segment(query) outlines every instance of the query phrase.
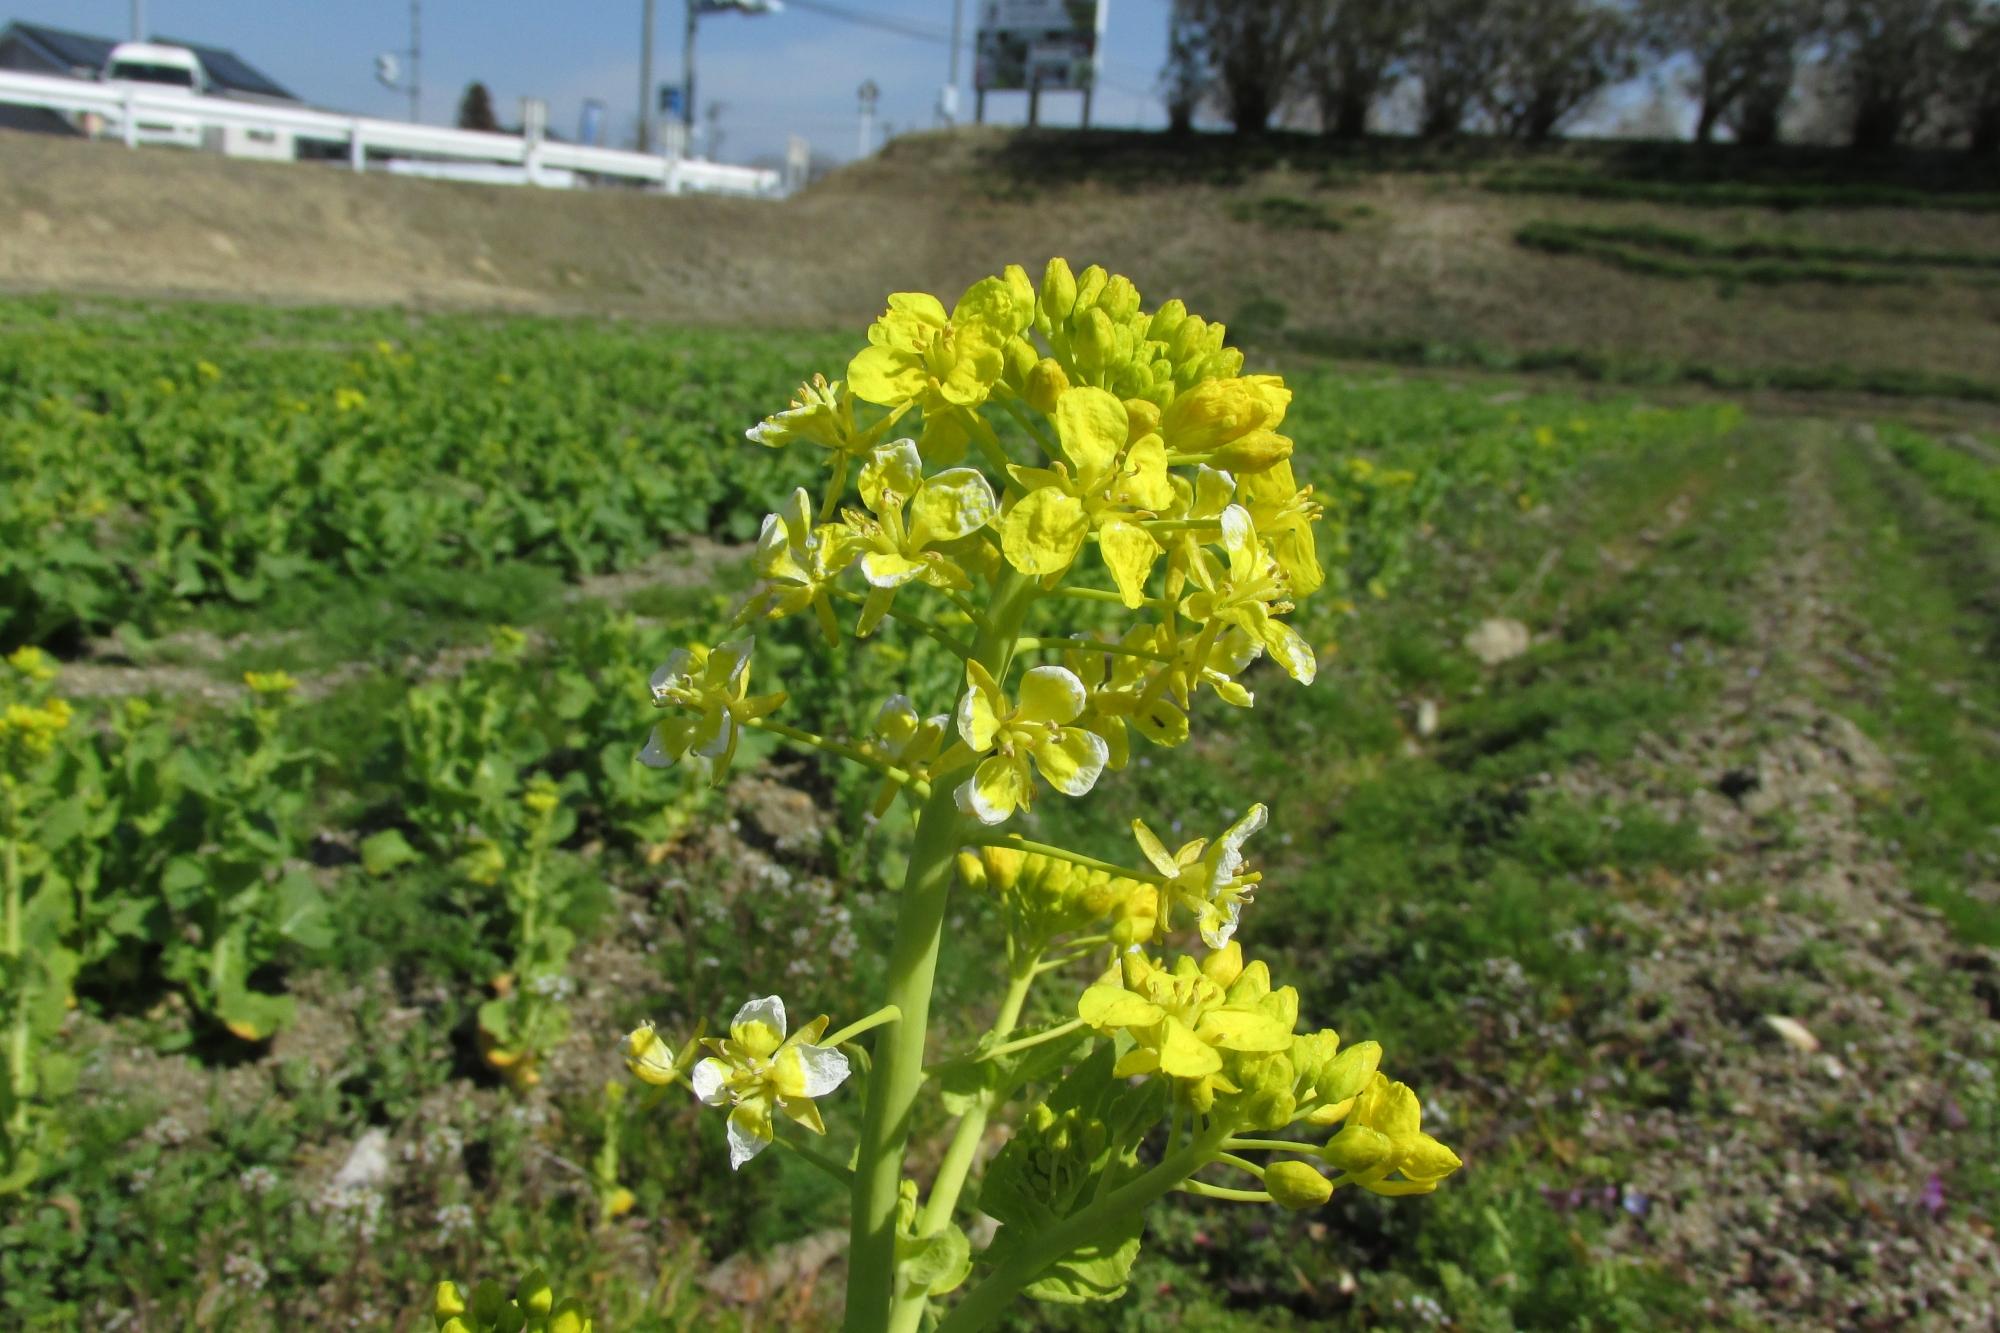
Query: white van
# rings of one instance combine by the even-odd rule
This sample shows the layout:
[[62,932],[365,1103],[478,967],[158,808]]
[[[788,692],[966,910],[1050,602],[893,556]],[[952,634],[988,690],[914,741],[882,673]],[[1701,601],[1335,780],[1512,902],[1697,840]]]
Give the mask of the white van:
[[[100,78],[107,85],[131,90],[133,95],[155,103],[177,97],[200,97],[209,91],[209,81],[198,57],[185,47],[142,42],[126,42],[112,48]],[[199,118],[175,114],[171,109],[155,106],[138,110],[130,140],[139,144],[176,146],[199,149],[204,146],[203,126]],[[105,132],[112,137],[127,138],[122,111],[110,114]]]

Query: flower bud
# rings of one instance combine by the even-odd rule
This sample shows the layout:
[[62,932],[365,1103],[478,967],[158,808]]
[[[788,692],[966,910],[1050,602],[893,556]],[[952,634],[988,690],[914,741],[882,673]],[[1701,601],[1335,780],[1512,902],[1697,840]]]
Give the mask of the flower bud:
[[1348,1101],[1359,1094],[1377,1072],[1381,1055],[1381,1048],[1378,1042],[1364,1041],[1342,1050],[1326,1067],[1316,1084],[1315,1091],[1322,1102],[1332,1104]]
[[1039,295],[1039,304],[1042,313],[1051,324],[1061,325],[1067,322],[1076,304],[1078,288],[1077,282],[1066,261],[1059,257],[1050,260],[1046,268]]
[[1218,448],[1209,460],[1210,466],[1239,475],[1246,475],[1266,471],[1289,458],[1294,450],[1294,440],[1267,430],[1258,430]]
[[1000,383],[1018,393],[1024,392],[1027,378],[1037,362],[1038,353],[1033,344],[1023,337],[1017,335],[1010,339],[1004,350],[1005,362]]
[[1213,352],[1202,362],[1201,375],[1203,379],[1226,379],[1238,376],[1244,363],[1244,355],[1240,348],[1224,347]]
[[1026,863],[1026,854],[1016,849],[1001,847],[988,847],[981,849],[980,855],[989,885],[995,893],[1005,893],[1012,890],[1020,882]]
[[1114,943],[1122,950],[1149,942],[1157,931],[1159,906],[1157,889],[1150,885],[1139,885],[1128,894],[1113,917],[1109,932]]
[[1091,265],[1077,278],[1077,293],[1075,309],[1072,313],[1073,322],[1081,312],[1097,308],[1109,281],[1109,273],[1101,265]]
[[1387,1161],[1393,1153],[1393,1144],[1386,1134],[1363,1125],[1349,1125],[1336,1134],[1323,1149],[1323,1156],[1336,1169],[1355,1174],[1362,1174]]
[[554,1302],[553,1290],[542,1269],[536,1268],[530,1270],[521,1280],[516,1289],[515,1302],[524,1313],[544,1316],[552,1309]]
[[504,1312],[511,1304],[497,1283],[487,1278],[476,1285],[472,1294],[469,1307],[470,1322],[481,1328],[491,1327],[499,1322]]
[[1158,432],[1162,417],[1162,409],[1158,404],[1142,398],[1133,397],[1123,401],[1128,417],[1128,444]]
[[672,1050],[659,1036],[651,1023],[647,1021],[628,1035],[626,1063],[631,1072],[642,1081],[655,1086],[665,1086],[677,1081],[680,1076]]
[[1179,326],[1189,317],[1185,303],[1176,298],[1166,302],[1151,317],[1148,327],[1148,339],[1160,342],[1170,342]]
[[1240,944],[1233,941],[1224,947],[1208,954],[1201,962],[1201,973],[1218,986],[1227,988],[1241,976],[1244,970],[1243,954]]
[[1103,309],[1113,320],[1123,323],[1138,312],[1141,300],[1140,292],[1131,281],[1122,275],[1111,276],[1097,300],[1098,308]]
[[1169,342],[1169,358],[1175,366],[1189,365],[1205,354],[1207,350],[1203,344],[1207,323],[1202,317],[1190,315],[1177,325]]
[[451,1317],[465,1313],[468,1307],[465,1295],[455,1282],[443,1281],[437,1285],[434,1296],[433,1313],[440,1323]]
[[1041,358],[1027,375],[1024,397],[1033,409],[1045,415],[1053,415],[1058,398],[1069,387],[1067,377],[1059,364],[1052,358]]
[[1036,289],[1023,268],[1017,264],[1010,264],[1004,269],[1002,277],[1015,307],[1016,329],[1024,328],[1031,322],[1037,299]]
[[1327,1202],[1333,1192],[1332,1183],[1323,1174],[1308,1163],[1296,1160],[1286,1160],[1271,1164],[1265,1171],[1264,1183],[1274,1202],[1287,1209],[1296,1211],[1316,1207]]
[[1084,371],[1094,373],[1116,363],[1118,348],[1116,327],[1103,311],[1093,307],[1076,320],[1072,337],[1072,350],[1078,367]]
[[969,889],[975,892],[987,891],[989,884],[983,863],[978,855],[969,850],[962,850],[956,856],[955,863],[961,882]]

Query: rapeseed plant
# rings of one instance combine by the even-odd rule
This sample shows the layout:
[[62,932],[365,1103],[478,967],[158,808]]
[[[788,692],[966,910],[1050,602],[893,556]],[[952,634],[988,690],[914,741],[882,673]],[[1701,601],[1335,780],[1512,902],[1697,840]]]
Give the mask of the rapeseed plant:
[[[764,582],[724,644],[687,647],[653,677],[653,703],[667,712],[640,757],[654,765],[694,764],[718,780],[749,728],[871,768],[883,781],[877,814],[905,802],[915,829],[881,1008],[836,1033],[825,1016],[789,1033],[780,996],[749,1000],[723,1037],[674,1046],[647,1025],[628,1037],[628,1067],[648,1085],[687,1083],[700,1102],[727,1113],[730,1167],[740,1168],[773,1142],[822,1167],[851,1191],[849,1333],[912,1333],[933,1318],[944,1333],[988,1328],[1017,1298],[1110,1299],[1124,1290],[1149,1205],[1171,1190],[1299,1210],[1352,1186],[1386,1195],[1430,1192],[1460,1161],[1422,1129],[1416,1094],[1378,1072],[1380,1047],[1299,1026],[1299,995],[1244,954],[1238,928],[1263,875],[1247,867],[1246,845],[1269,815],[1254,803],[1223,832],[1170,850],[1145,821],[1134,821],[1140,865],[1122,865],[1010,831],[1046,790],[1077,799],[1128,762],[1134,741],[1171,749],[1189,741],[1202,688],[1234,708],[1256,702],[1240,677],[1263,655],[1304,686],[1317,675],[1315,650],[1285,617],[1326,583],[1314,530],[1323,508],[1294,472],[1295,442],[1282,431],[1292,395],[1277,375],[1247,375],[1224,330],[1171,301],[1150,314],[1129,280],[1053,260],[1038,285],[1018,266],[973,285],[951,309],[930,294],[895,293],[840,381],[817,377],[747,434],[767,448],[806,443],[828,451],[823,494],[800,490],[765,520],[754,563]],[[885,700],[868,739],[851,743],[778,720],[786,695],[749,693],[754,624],[810,612],[835,650],[848,607],[857,641],[894,619],[963,659],[955,698]],[[1006,933],[1004,991],[995,1025],[970,1050],[926,1066],[939,938],[955,881],[997,903]],[[1038,1089],[978,1187],[979,1209],[1003,1223],[989,1249],[975,1256],[958,1218],[991,1119],[1028,1088]],[[929,1088],[958,1123],[927,1190],[904,1174],[913,1109]],[[1036,981],[1095,956],[1098,972],[1059,1023],[1021,1030],[1023,1007]],[[794,1135],[824,1135],[830,1100],[866,1071],[858,1144],[849,1161],[832,1160]],[[1150,951],[1190,923],[1207,952],[1157,961]],[[1078,612],[1122,618],[1110,634],[1080,630]],[[1249,1175],[1257,1189],[1200,1178],[1215,1168]]]

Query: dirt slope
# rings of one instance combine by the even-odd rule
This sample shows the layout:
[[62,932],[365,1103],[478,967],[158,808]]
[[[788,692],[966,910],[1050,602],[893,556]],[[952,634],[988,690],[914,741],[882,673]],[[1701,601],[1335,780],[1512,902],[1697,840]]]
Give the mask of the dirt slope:
[[[1136,171],[1054,158],[1038,171],[1037,142],[993,130],[912,136],[785,203],[504,189],[352,174],[337,165],[274,165],[0,133],[0,288],[315,302],[468,306],[616,314],[711,324],[851,326],[878,311],[885,291],[918,286],[947,293],[1010,260],[1036,265],[1055,253],[1129,272],[1151,296],[1180,295],[1203,312],[1259,329],[1481,341],[1508,347],[1579,346],[1653,357],[1757,365],[1837,362],[1985,375],[2000,361],[2000,285],[1972,280],[1863,290],[1814,284],[1729,291],[1711,282],[1671,282],[1517,248],[1513,231],[1533,217],[1661,220],[1724,234],[1779,230],[1798,237],[1968,249],[1993,248],[1990,216],[1884,210],[1782,217],[1757,210],[1674,210],[1490,194],[1454,173],[1355,173],[1267,158],[1241,170]],[[1301,201],[1339,231],[1239,220],[1242,208],[1273,197]]]

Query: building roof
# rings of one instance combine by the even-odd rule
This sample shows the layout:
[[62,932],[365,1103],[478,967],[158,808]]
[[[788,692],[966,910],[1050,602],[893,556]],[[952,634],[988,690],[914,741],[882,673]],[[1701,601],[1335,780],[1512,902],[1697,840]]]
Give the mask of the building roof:
[[[93,77],[104,67],[117,41],[42,25],[15,21],[0,33],[0,40],[14,38],[46,60],[52,69],[77,77]],[[151,41],[187,48],[199,58],[213,87],[224,93],[297,102],[297,96],[229,50],[165,37],[153,37]]]

